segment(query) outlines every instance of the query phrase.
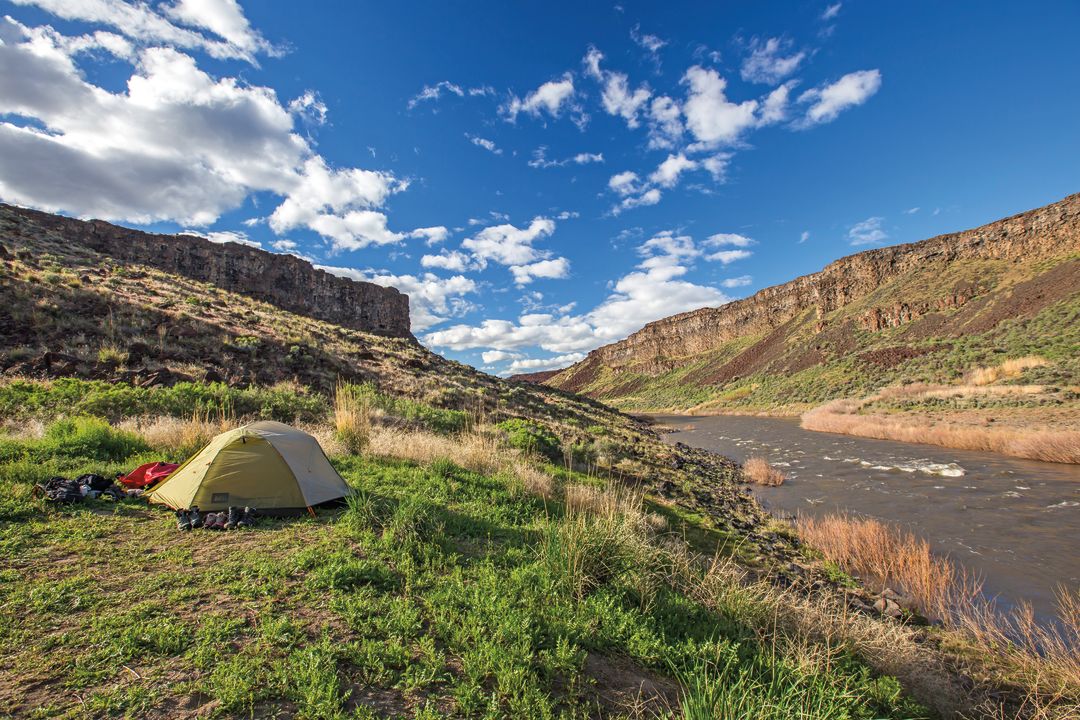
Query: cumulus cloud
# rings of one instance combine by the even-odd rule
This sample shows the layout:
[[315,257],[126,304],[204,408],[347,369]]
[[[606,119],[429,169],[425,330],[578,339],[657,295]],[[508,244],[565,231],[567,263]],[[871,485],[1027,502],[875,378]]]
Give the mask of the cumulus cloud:
[[668,96],[654,97],[648,109],[649,149],[671,149],[681,142],[684,130],[682,119],[682,109],[678,103]]
[[800,125],[805,126],[831,122],[844,110],[863,104],[879,90],[882,80],[880,70],[874,69],[854,72],[843,76],[836,82],[808,90],[799,97],[798,102],[810,104]]
[[547,358],[527,358],[515,359],[502,374],[508,374],[543,371],[547,370],[560,369],[581,361],[585,358],[585,353],[569,353]]
[[697,259],[710,260],[705,241],[700,247],[691,237],[668,231],[657,234],[636,247],[641,260],[633,270],[616,281],[607,297],[593,309],[583,314],[572,314],[572,308],[564,308],[557,312],[529,312],[518,317],[516,321],[487,319],[476,325],[460,324],[430,333],[423,338],[425,342],[435,347],[457,350],[484,349],[491,351],[514,352],[535,346],[549,352],[562,354],[583,353],[600,345],[623,338],[646,323],[679,312],[726,303],[731,299],[717,288],[693,283],[683,278]]
[[777,87],[767,95],[760,108],[758,124],[762,126],[771,125],[785,121],[788,116],[788,112],[790,92],[796,83],[792,81]]
[[715,247],[724,246],[729,246],[745,248],[756,244],[756,241],[748,237],[734,233],[718,233],[708,237],[705,241],[705,244]]
[[513,275],[515,283],[520,287],[530,283],[536,278],[561,279],[569,276],[570,262],[564,257],[558,257],[553,259],[543,260],[524,265],[511,265],[509,268]]
[[426,268],[436,268],[460,272],[477,269],[470,255],[456,250],[451,251],[444,249],[439,254],[433,255],[424,255],[421,259],[421,265]]
[[465,133],[465,137],[469,139],[471,143],[497,155],[501,155],[503,151],[497,147],[494,141],[481,137]]
[[519,114],[523,112],[533,117],[541,117],[544,113],[553,118],[559,118],[565,111],[573,114],[576,123],[583,128],[588,118],[574,101],[575,91],[573,75],[568,72],[558,79],[546,82],[522,99],[512,94],[507,102],[499,108],[508,122],[515,122]]
[[882,226],[884,221],[883,217],[870,217],[865,220],[855,224],[849,229],[848,238],[851,245],[855,246],[879,243],[889,238]]
[[811,234],[809,231],[803,231],[800,235],[799,244],[804,243],[811,238]]
[[739,103],[732,103],[725,95],[727,81],[715,70],[695,65],[686,71],[682,81],[690,89],[683,108],[687,127],[699,142],[706,146],[736,143],[742,134],[756,124],[757,100],[749,100]]
[[538,215],[526,228],[519,228],[509,223],[486,227],[471,238],[464,239],[461,247],[469,251],[484,266],[489,260],[505,266],[525,265],[543,258],[543,253],[532,245],[536,240],[551,235],[555,229],[555,221]]
[[632,39],[636,44],[655,56],[661,49],[667,45],[666,41],[653,34],[642,33],[640,30],[640,24],[636,24],[631,30],[630,34]]
[[822,19],[827,21],[835,18],[839,13],[843,4],[837,1],[837,3],[828,5],[821,15]]
[[741,68],[741,78],[749,82],[774,85],[794,73],[807,55],[804,51],[787,54],[791,46],[791,42],[780,38],[769,38],[763,42],[755,37],[750,44],[751,53],[744,61]]
[[651,182],[666,188],[671,188],[678,184],[681,173],[697,169],[700,163],[687,158],[683,153],[669,155],[648,178]]
[[744,287],[752,284],[753,280],[752,276],[747,275],[737,277],[724,279],[721,283],[722,286],[726,288],[733,288]]
[[409,233],[409,237],[414,238],[422,238],[428,246],[436,245],[445,241],[449,235],[449,229],[444,226],[434,226],[430,227],[418,228]]
[[483,363],[490,364],[523,357],[520,353],[515,353],[498,350],[484,351],[481,355]]
[[148,3],[129,3],[122,0],[11,0],[16,5],[35,6],[62,19],[104,25],[113,28],[140,46],[162,44],[183,49],[200,50],[217,59],[240,59],[255,65],[258,54],[280,54],[278,50],[251,27],[236,0],[180,0],[170,5],[162,3],[157,10]]
[[[49,27],[28,28],[9,18],[0,21],[4,40],[0,47],[0,92],[8,112],[0,126],[0,195],[9,201],[48,210],[143,224],[171,220],[187,226],[206,226],[256,192],[267,192],[282,199],[267,220],[277,234],[305,226],[327,237],[338,247],[353,248],[400,241],[404,235],[388,229],[386,216],[377,211],[391,194],[405,190],[408,184],[389,173],[353,168],[332,168],[293,127],[299,110],[320,114],[317,97],[306,93],[287,107],[270,88],[243,84],[233,77],[214,78],[199,68],[194,58],[174,48],[158,46],[138,50],[125,89],[114,92],[90,83],[62,35]],[[86,20],[109,16],[118,5],[104,1],[65,3],[60,16]],[[141,17],[152,11],[141,5],[128,8]],[[218,30],[240,37],[215,19]]]
[[646,84],[631,90],[627,74],[602,69],[600,65],[604,55],[594,47],[590,47],[583,61],[587,74],[602,84],[601,100],[605,110],[610,115],[622,117],[630,128],[637,128],[640,124],[639,115],[652,94]]
[[477,292],[477,284],[472,279],[459,275],[443,279],[429,272],[418,276],[410,275],[396,275],[368,270],[364,271],[353,268],[326,266],[317,267],[336,275],[398,289],[409,296],[411,325],[413,332],[423,331],[450,318],[461,316],[475,308],[463,296]]

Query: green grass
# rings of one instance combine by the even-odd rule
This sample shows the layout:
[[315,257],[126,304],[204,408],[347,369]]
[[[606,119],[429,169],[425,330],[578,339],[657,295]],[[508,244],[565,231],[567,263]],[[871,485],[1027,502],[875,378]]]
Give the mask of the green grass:
[[[135,717],[185,708],[221,718],[290,714],[300,718],[393,717],[533,718],[619,716],[628,710],[602,705],[589,667],[614,659],[672,683],[675,714],[690,717],[914,718],[927,716],[888,677],[877,677],[853,656],[813,670],[754,632],[741,604],[711,610],[685,596],[667,581],[663,551],[614,519],[564,515],[561,503],[513,493],[504,479],[476,474],[443,460],[429,467],[352,456],[333,459],[355,491],[345,508],[296,519],[265,520],[249,531],[177,533],[169,512],[128,501],[49,509],[23,492],[32,478],[25,456],[59,471],[112,470],[154,454],[138,439],[89,419],[56,423],[41,440],[7,441],[0,463],[0,497],[15,498],[0,523],[0,656],[13,683],[0,684],[0,714],[59,717]],[[725,547],[728,540],[691,515],[668,512],[673,534],[691,536],[706,552]]]

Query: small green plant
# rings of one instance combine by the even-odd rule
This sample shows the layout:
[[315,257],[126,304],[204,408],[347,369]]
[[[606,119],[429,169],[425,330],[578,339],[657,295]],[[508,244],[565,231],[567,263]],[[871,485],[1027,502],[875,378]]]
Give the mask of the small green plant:
[[559,440],[552,432],[545,427],[535,422],[519,418],[511,418],[498,424],[498,428],[506,433],[507,441],[511,446],[529,453],[538,454],[554,462],[560,462],[562,458],[562,452]]

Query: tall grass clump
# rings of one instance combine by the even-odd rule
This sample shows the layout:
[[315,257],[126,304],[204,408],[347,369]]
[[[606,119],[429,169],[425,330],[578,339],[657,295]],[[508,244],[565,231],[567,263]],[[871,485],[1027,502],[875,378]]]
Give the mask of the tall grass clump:
[[975,368],[966,375],[966,381],[975,386],[989,385],[1000,380],[1018,376],[1028,369],[1046,366],[1050,364],[1046,359],[1039,356],[1027,356],[1007,360],[996,366]]
[[132,418],[119,423],[119,428],[139,435],[153,448],[164,451],[174,458],[186,458],[193,455],[204,447],[217,435],[229,429],[236,423],[224,417],[213,420],[206,414],[202,415],[195,413],[187,419],[165,416]]
[[369,394],[361,391],[358,387],[344,383],[338,383],[334,398],[334,415],[335,435],[349,454],[360,454],[368,447],[371,437],[371,400]]
[[766,486],[780,486],[786,479],[785,475],[779,470],[773,467],[765,458],[758,456],[752,456],[745,461],[742,468],[743,477],[750,483]]

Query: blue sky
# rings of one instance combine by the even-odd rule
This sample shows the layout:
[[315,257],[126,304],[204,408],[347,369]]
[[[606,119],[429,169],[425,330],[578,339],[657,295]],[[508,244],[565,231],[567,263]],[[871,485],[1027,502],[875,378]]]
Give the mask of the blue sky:
[[1080,191],[1079,5],[1075,2],[893,3],[679,3],[474,2],[470,3],[237,3],[233,0],[0,0],[0,198],[8,202],[169,232],[184,230],[300,255],[336,273],[398,287],[411,295],[415,335],[433,350],[497,373],[561,367],[659,317],[733,299],[817,269],[846,253],[967,228]]

